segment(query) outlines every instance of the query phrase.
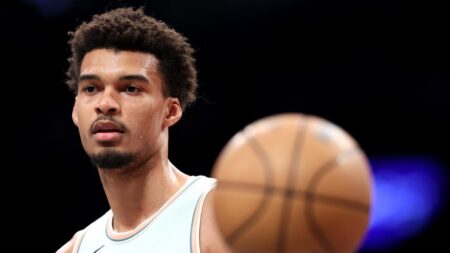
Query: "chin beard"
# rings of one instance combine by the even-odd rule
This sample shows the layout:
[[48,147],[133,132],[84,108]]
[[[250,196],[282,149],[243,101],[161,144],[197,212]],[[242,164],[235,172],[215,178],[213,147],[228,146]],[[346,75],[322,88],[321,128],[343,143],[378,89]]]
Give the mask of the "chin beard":
[[113,150],[106,150],[96,154],[90,155],[90,159],[93,165],[99,168],[107,170],[119,169],[128,167],[132,163],[134,159],[134,155],[130,153],[121,152]]

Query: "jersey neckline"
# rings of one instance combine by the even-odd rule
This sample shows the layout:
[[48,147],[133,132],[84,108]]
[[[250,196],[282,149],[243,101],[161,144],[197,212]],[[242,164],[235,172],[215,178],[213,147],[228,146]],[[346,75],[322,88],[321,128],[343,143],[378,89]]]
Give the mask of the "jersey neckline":
[[153,220],[182,194],[198,177],[194,176],[190,176],[183,185],[183,186],[178,189],[159,209],[159,210],[149,217],[147,218],[132,230],[121,232],[114,231],[113,224],[113,214],[111,209],[109,210],[107,215],[106,234],[108,238],[114,241],[121,241],[126,240],[134,236],[151,224]]

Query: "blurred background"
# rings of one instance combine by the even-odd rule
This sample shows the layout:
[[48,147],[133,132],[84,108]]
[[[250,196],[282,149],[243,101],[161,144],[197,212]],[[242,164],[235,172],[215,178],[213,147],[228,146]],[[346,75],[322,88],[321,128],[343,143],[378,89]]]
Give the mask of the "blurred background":
[[[0,3],[2,94],[2,126],[5,164],[2,169],[3,209],[6,213],[6,229],[12,234],[26,237],[23,243],[15,244],[19,251],[54,252],[78,230],[83,228],[108,209],[96,170],[91,165],[81,146],[77,130],[71,120],[72,95],[64,83],[69,53],[67,33],[94,14],[116,7],[145,5],[147,13],[164,21],[186,36],[196,51],[200,85],[198,101],[186,111],[180,123],[171,129],[170,158],[175,165],[190,174],[209,174],[217,156],[228,140],[246,125],[262,117],[285,112],[299,112],[321,116],[342,127],[354,137],[369,157],[375,178],[376,192],[371,224],[360,252],[426,252],[450,250],[446,233],[449,224],[448,205],[450,102],[449,92],[450,70],[450,40],[447,35],[450,18],[444,4],[436,1],[364,0],[190,0],[107,1],[71,0],[13,0]],[[12,88],[14,92],[9,94],[6,88]]]

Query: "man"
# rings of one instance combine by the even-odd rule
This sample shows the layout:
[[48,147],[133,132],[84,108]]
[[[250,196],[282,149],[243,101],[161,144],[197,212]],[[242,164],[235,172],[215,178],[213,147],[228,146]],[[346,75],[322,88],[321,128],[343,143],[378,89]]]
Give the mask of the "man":
[[84,149],[98,169],[102,184],[111,210],[77,234],[56,252],[150,252],[154,253],[213,252],[229,252],[227,245],[223,242],[215,223],[211,200],[207,195],[216,183],[214,179],[201,176],[187,176],[168,161],[168,128],[179,121],[186,106],[195,100],[196,72],[194,65],[193,50],[184,37],[163,23],[145,15],[143,9],[119,8],[100,15],[95,15],[92,20],[79,26],[71,35],[70,44],[72,52],[68,74],[68,85],[76,94],[72,117],[78,129]]

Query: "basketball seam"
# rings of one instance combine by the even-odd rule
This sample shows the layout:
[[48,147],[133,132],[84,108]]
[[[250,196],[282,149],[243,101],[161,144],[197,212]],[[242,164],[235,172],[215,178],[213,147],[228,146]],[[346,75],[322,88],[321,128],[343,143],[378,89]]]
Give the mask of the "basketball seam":
[[277,252],[281,253],[285,253],[285,244],[288,237],[286,236],[292,208],[292,202],[295,184],[297,168],[299,159],[297,155],[301,153],[300,150],[303,145],[304,141],[304,135],[306,127],[307,121],[303,125],[301,119],[300,121],[299,127],[294,140],[294,146],[292,150],[286,186],[286,188],[283,195],[284,195],[282,209],[280,213],[281,217],[280,218],[279,234],[277,244]]
[[307,196],[306,194],[305,209],[305,214],[307,217],[307,223],[311,231],[315,236],[318,240],[320,245],[325,248],[325,252],[336,252],[332,244],[328,239],[323,231],[320,227],[314,214],[313,210],[314,206],[313,204],[316,199],[316,195],[314,192],[315,188],[322,177],[331,172],[340,156],[347,154],[351,152],[355,152],[355,149],[349,149],[351,150],[344,151],[338,154],[334,157],[326,162],[321,166],[317,170],[317,172],[310,182],[306,188]]
[[[272,195],[271,191],[274,187],[265,187],[262,195],[262,199],[259,205],[254,213],[250,215],[248,219],[235,229],[226,239],[231,243],[232,243],[242,234],[254,223],[256,222],[259,217],[265,209],[268,203],[268,197]],[[273,186],[273,175],[271,175],[271,171],[272,166],[263,149],[255,139],[247,137],[249,141],[250,147],[259,158],[261,159],[263,168],[266,176],[266,185]]]
[[[355,211],[362,212],[366,213],[370,211],[370,205],[330,195],[322,194],[296,190],[298,191],[292,191],[292,195],[297,199],[301,198],[306,199],[311,198],[310,196],[314,193],[314,201],[317,202],[333,205]],[[243,190],[247,192],[252,192],[259,193],[262,191],[267,191],[267,194],[273,195],[278,194],[284,194],[287,190],[283,188],[271,187],[265,187],[261,185],[241,182],[221,181],[220,186],[221,189],[238,189]]]

